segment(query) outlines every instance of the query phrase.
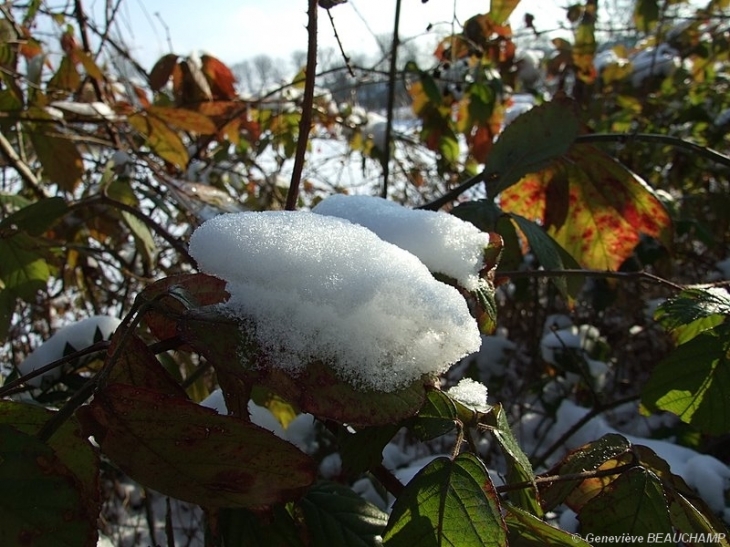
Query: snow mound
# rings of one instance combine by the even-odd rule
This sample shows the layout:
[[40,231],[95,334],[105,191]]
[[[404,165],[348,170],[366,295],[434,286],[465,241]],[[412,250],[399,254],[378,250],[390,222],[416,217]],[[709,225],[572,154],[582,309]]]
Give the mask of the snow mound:
[[381,198],[368,196],[335,194],[320,202],[312,211],[318,214],[342,218],[370,229],[383,239],[417,256],[432,272],[440,273],[455,279],[466,289],[472,291],[479,287],[479,273],[483,266],[483,253],[489,242],[489,236],[471,224],[446,213],[411,209]]
[[456,289],[434,279],[426,267],[412,254],[380,239],[370,230],[341,219],[307,212],[270,211],[261,213],[237,213],[218,216],[202,224],[191,236],[190,252],[204,272],[225,279],[231,298],[223,307],[240,321],[254,324],[256,341],[269,358],[270,363],[295,375],[302,372],[308,363],[320,360],[331,366],[343,380],[358,388],[390,392],[410,384],[425,374],[440,374],[461,358],[477,350],[480,345],[480,334],[465,301]]
[[[80,321],[63,327],[57,331],[45,342],[35,350],[18,366],[18,370],[21,375],[26,375],[65,356],[66,348],[76,351],[84,349],[99,341],[109,339],[121,321],[111,316],[91,316]],[[37,388],[48,386],[61,377],[62,373],[62,367],[58,367],[28,381],[27,384]]]

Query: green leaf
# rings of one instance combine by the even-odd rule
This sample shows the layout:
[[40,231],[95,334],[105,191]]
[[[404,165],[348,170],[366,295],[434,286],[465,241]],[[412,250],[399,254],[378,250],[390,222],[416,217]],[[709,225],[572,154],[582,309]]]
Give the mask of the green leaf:
[[74,418],[64,423],[47,443],[36,440],[35,435],[54,413],[39,406],[0,400],[0,477],[3,487],[0,492],[0,545],[19,545],[24,543],[15,539],[24,527],[23,537],[33,541],[31,545],[96,545],[96,522],[100,509],[98,478],[99,461],[90,443],[81,434]]
[[0,221],[0,232],[3,230],[10,230],[13,226],[16,230],[27,232],[29,235],[36,236],[40,235],[47,231],[58,219],[65,214],[68,209],[64,200],[59,197],[53,197],[44,199],[31,203]]
[[35,239],[23,233],[18,233],[6,239],[0,239],[0,254],[3,258],[0,262],[0,278],[5,286],[5,290],[9,290],[15,295],[27,301],[33,301],[37,292],[45,289],[51,272],[50,268],[43,255],[36,250],[38,246]]
[[580,124],[578,115],[572,103],[557,101],[552,101],[534,108],[520,116],[503,131],[495,143],[485,163],[484,174],[487,185],[487,194],[492,198],[516,183],[527,174],[535,172],[547,166],[551,161],[567,152],[577,136]]
[[48,133],[42,133],[34,130],[30,135],[35,151],[43,168],[45,178],[58,185],[63,191],[73,192],[82,179],[84,172],[83,160],[77,147],[69,138],[60,134]]
[[660,305],[653,316],[666,329],[672,332],[678,344],[682,344],[700,333],[713,328],[725,321],[726,317],[730,315],[730,296],[725,290],[717,288],[702,289],[698,288],[684,289],[679,295],[666,301]]
[[254,508],[297,498],[313,480],[316,470],[313,461],[291,444],[275,436],[269,431],[235,417],[224,416],[184,399],[141,387],[113,383],[96,393],[91,404],[78,410],[86,434],[94,436],[102,452],[131,477],[140,483],[175,498],[209,507],[235,507]]
[[[622,436],[617,434],[608,434],[595,441],[577,449],[569,454],[565,458],[549,471],[547,475],[569,475],[598,469],[606,463],[627,453],[632,445]],[[543,502],[542,507],[548,512],[567,500],[576,488],[581,486],[584,481],[580,479],[556,481],[540,487],[540,494]],[[592,489],[593,494],[584,495],[578,500],[583,504],[591,495],[595,495],[595,489]],[[578,513],[583,505],[572,503],[572,508]],[[600,490],[601,482],[598,486]]]
[[649,534],[669,533],[673,531],[666,498],[659,478],[649,470],[640,467],[636,467],[624,472],[609,484],[596,496],[589,501],[578,515],[578,519],[581,523],[581,530],[584,535],[591,533],[596,536],[601,535],[619,535],[623,534],[641,536],[646,539]]
[[[526,238],[532,250],[543,268],[547,270],[580,269],[580,264],[537,224],[517,214],[509,214]],[[568,277],[556,277],[550,278],[565,298],[576,298],[582,289],[584,282],[584,277],[572,276]]]
[[489,18],[495,23],[500,25],[505,23],[521,0],[490,0],[490,10],[488,14]]
[[381,536],[388,520],[387,514],[365,500],[346,486],[328,482],[320,482],[311,488],[300,501],[298,505],[301,510],[312,547],[328,547],[332,546],[365,547],[381,545]]
[[[150,229],[144,222],[134,215],[126,211],[120,210],[121,215],[133,235],[137,249],[141,254],[146,264],[152,265],[157,248]],[[114,179],[109,185],[107,189],[107,195],[115,200],[139,209],[139,202],[128,180]]]
[[485,467],[477,457],[471,454],[460,454],[454,461],[444,457],[435,459],[415,476],[395,502],[384,538],[385,547],[413,546],[426,547],[446,545],[457,545],[462,547],[507,546],[506,526],[501,514],[499,499]]
[[702,332],[687,342],[679,346],[657,365],[642,392],[642,403],[652,411],[665,410],[676,414],[682,421],[710,434],[722,434],[730,432],[730,327],[725,323],[714,328]]
[[590,547],[589,543],[577,536],[552,526],[524,510],[505,502],[506,513],[505,520],[508,527],[509,535],[509,547],[571,546],[582,547]]
[[343,470],[349,474],[358,475],[371,469],[382,461],[382,452],[384,448],[400,428],[400,423],[359,429],[354,433],[349,433],[344,427],[338,430],[337,442],[342,460]]
[[435,389],[427,391],[426,400],[416,416],[410,421],[409,428],[419,439],[426,441],[442,436],[451,431],[456,427],[457,411],[453,401],[445,393],[440,390]]
[[508,475],[507,480],[508,484],[513,483],[528,482],[532,483],[532,487],[510,491],[508,495],[511,502],[539,517],[543,517],[543,512],[538,497],[537,487],[534,481],[534,473],[529,459],[520,447],[509,425],[501,403],[493,407],[485,422],[499,443],[508,465]]
[[271,514],[262,514],[244,509],[221,509],[219,515],[219,529],[223,547],[303,547],[303,543],[299,537],[297,525],[291,516],[283,506],[277,505],[272,508]]

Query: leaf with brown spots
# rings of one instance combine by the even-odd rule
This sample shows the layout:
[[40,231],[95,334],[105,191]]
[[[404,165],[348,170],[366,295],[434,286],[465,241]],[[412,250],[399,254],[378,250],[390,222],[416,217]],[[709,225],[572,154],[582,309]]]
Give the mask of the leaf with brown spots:
[[261,507],[298,498],[315,479],[316,467],[312,459],[294,446],[260,427],[237,418],[219,415],[214,411],[184,399],[141,387],[113,384],[98,392],[89,406],[83,407],[78,413],[86,434],[94,436],[102,452],[131,477],[146,486],[178,499],[209,507]]
[[666,246],[671,244],[671,222],[668,212],[652,190],[642,179],[606,154],[589,145],[581,144],[574,146],[566,155],[544,170],[524,177],[516,184],[504,190],[500,195],[500,204],[504,211],[518,214],[541,223],[552,237],[585,268],[604,270],[616,270],[632,254],[641,234],[653,236]]

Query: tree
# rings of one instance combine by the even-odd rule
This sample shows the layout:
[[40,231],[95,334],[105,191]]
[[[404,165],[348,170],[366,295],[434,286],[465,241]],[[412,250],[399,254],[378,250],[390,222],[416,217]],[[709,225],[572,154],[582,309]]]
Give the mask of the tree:
[[[442,38],[429,65],[412,59],[387,82],[407,86],[418,127],[392,147],[378,146],[370,127],[353,122],[357,105],[338,106],[315,88],[315,56],[307,55],[307,73],[260,100],[239,98],[233,71],[212,55],[164,55],[148,73],[77,2],[69,13],[40,1],[2,7],[0,152],[5,160],[0,198],[0,333],[5,347],[0,390],[0,479],[0,544],[95,545],[98,516],[112,504],[101,485],[125,477],[186,507],[204,523],[186,522],[211,544],[588,545],[595,538],[727,545],[725,437],[730,430],[730,409],[726,396],[730,303],[725,282],[707,285],[728,266],[728,52],[727,1],[714,0],[669,32],[665,24],[673,13],[647,0],[634,3],[633,18],[641,41],[616,46],[599,59],[600,19],[595,0],[565,10],[574,40],[554,39],[531,110],[508,120],[518,81],[519,44],[507,21],[517,2],[492,2],[489,13],[473,15],[455,35]],[[301,176],[304,158],[313,161],[326,138],[367,169],[395,166],[383,199],[336,195],[341,182]],[[607,419],[611,409],[635,416],[639,406],[689,447],[622,430]],[[280,79],[269,56],[251,59],[261,91]],[[36,34],[44,17],[59,25],[60,60]],[[117,58],[139,73],[141,80],[108,69],[103,60]],[[414,458],[416,439],[431,458],[414,469],[395,469]],[[310,48],[316,47],[317,1],[310,0]],[[168,544],[176,520],[167,508]],[[642,308],[662,298],[651,318]],[[150,543],[160,542],[151,522]],[[547,516],[559,511],[562,527]]]

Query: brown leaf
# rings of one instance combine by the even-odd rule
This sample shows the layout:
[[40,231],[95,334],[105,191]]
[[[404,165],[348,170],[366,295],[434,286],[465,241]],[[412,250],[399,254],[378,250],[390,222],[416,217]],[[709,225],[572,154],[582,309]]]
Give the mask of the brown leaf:
[[174,68],[177,67],[178,55],[170,53],[163,56],[156,62],[149,74],[149,80],[150,88],[155,92],[159,91],[169,80],[173,73]]

